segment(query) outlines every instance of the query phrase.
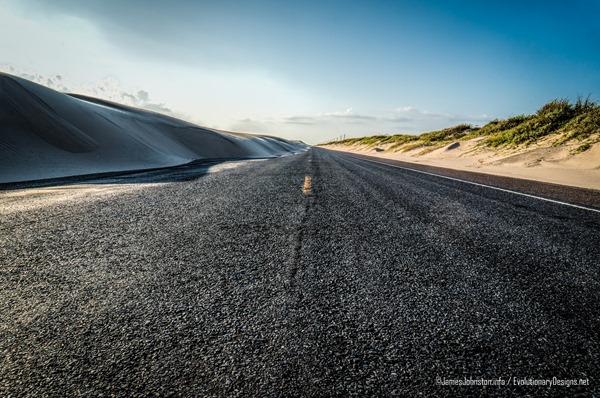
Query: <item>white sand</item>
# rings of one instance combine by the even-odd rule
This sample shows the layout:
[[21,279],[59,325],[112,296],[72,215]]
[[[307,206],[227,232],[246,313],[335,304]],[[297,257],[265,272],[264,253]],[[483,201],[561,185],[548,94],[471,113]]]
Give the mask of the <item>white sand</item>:
[[279,156],[303,150],[306,145],[277,138],[212,130],[156,113],[128,107],[92,98],[70,96],[14,76],[0,73],[0,183],[23,181],[93,173],[151,168],[176,165],[199,159],[210,159],[255,158]]
[[[580,187],[600,190],[600,143],[595,144],[587,151],[575,154],[571,153],[579,144],[575,143],[558,147],[552,147],[552,137],[531,146],[510,149],[494,150],[477,145],[481,138],[455,143],[424,154],[422,148],[406,152],[400,152],[376,151],[374,147],[334,145],[327,146],[327,148],[336,150],[441,167],[478,172]],[[381,150],[386,146],[379,146]]]

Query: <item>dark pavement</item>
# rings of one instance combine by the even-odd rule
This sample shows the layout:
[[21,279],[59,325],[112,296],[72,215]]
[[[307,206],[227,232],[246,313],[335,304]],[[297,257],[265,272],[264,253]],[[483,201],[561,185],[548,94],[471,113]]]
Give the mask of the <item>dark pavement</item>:
[[[600,396],[600,275],[600,213],[389,166],[317,148],[305,153],[208,172],[205,166],[186,170],[182,178],[160,177],[163,172],[142,173],[21,197],[19,204],[49,196],[49,203],[13,212],[12,190],[0,193],[0,396],[273,396]],[[552,379],[559,383],[588,382],[588,386],[516,386],[517,382]],[[505,385],[443,386],[464,381]],[[105,185],[102,195],[89,187]],[[59,200],[67,192],[74,199]]]

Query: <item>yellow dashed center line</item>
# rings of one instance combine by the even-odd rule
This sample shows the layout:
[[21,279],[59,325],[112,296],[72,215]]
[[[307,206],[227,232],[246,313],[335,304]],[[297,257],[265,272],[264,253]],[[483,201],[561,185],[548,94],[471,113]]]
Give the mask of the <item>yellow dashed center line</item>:
[[303,193],[306,195],[312,194],[312,190],[311,177],[307,175],[308,176],[305,176],[303,188]]

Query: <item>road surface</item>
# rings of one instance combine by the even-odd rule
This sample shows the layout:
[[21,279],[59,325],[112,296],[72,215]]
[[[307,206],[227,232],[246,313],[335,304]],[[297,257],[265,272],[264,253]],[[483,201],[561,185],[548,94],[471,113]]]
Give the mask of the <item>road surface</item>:
[[[412,396],[592,396],[600,394],[600,277],[600,212],[386,165],[314,147],[306,153],[271,160],[192,165],[181,168],[100,179],[72,185],[0,192],[0,396],[7,396]],[[548,381],[576,386],[522,385]]]

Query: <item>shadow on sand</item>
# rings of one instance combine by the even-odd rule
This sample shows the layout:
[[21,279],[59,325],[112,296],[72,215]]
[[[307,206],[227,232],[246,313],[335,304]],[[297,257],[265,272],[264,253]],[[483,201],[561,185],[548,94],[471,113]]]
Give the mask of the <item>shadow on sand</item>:
[[200,178],[208,172],[209,168],[226,162],[261,160],[268,158],[228,158],[225,159],[196,160],[182,165],[166,167],[89,174],[21,182],[7,183],[0,183],[0,191],[51,187],[84,184],[133,184],[179,182],[190,181]]

